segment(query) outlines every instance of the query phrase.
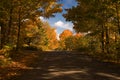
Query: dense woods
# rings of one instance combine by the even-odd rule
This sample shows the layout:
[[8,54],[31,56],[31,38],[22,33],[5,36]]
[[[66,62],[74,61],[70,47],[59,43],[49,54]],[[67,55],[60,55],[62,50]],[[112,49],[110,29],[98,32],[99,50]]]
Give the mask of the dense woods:
[[[40,21],[42,20],[37,19],[41,16],[42,16],[46,18],[53,17],[54,15],[54,13],[60,12],[62,11],[61,7],[62,5],[57,3],[57,0],[26,0],[28,1],[24,0],[19,1],[13,0],[3,0],[5,1],[0,1],[0,34],[0,48],[2,49],[6,46],[8,46],[12,48],[15,47],[16,49],[17,50],[21,48],[26,41],[29,46],[33,38],[37,39],[36,35],[40,36],[39,34],[43,35],[44,33],[45,32],[40,32],[40,30],[42,31],[43,26],[48,26],[48,23],[44,23]],[[41,24],[43,23],[44,25]]]
[[16,53],[11,55],[16,55],[17,53],[23,49],[34,50],[52,50],[56,48],[58,46],[57,41],[55,29],[51,27],[47,21],[42,21],[40,17],[46,18],[47,19],[51,17],[54,17],[56,12],[57,13],[62,12],[62,8],[60,7],[63,5],[58,3],[59,0],[0,0],[0,67],[7,63],[7,62],[11,61],[10,52],[11,51],[18,51],[18,52],[14,52]]
[[[69,61],[69,65],[73,64],[72,59],[69,58],[76,58],[78,67],[82,66],[78,65],[80,60],[82,61],[81,64],[83,63],[85,64],[85,65],[82,69],[87,66],[91,65],[92,59],[108,62],[116,63],[119,64],[120,62],[120,0],[76,0],[77,4],[76,6],[64,10],[63,4],[60,3],[61,0],[0,0],[0,80],[4,78],[6,80],[6,76],[2,76],[1,74],[6,75],[9,77],[16,75],[17,71],[12,73],[9,72],[8,68],[15,67],[13,68],[18,67],[23,69],[27,67],[27,64],[29,64],[31,68],[26,70],[32,70],[31,64],[34,64],[35,66],[39,64],[38,70],[40,70],[41,66],[44,62],[38,63],[37,62],[38,60],[42,60],[49,63],[50,61],[49,58],[51,58],[51,63],[53,59],[53,62],[57,63],[57,58],[64,61],[64,60],[65,58],[71,60]],[[60,33],[60,36],[57,32],[56,28],[55,27],[50,25],[48,21],[46,21],[51,17],[55,17],[55,13],[61,13],[63,11],[63,16],[66,20],[72,22],[74,31],[67,29]],[[48,51],[53,51],[53,56],[49,56],[52,54],[46,54],[50,57],[45,59],[45,56],[47,55],[41,56],[41,54],[46,53],[52,53]],[[89,60],[83,61],[88,58],[86,57],[91,57],[89,62],[87,61]],[[98,66],[96,61],[96,63],[92,65],[97,69],[94,65]],[[74,56],[69,53],[75,53],[75,55]],[[78,58],[77,54],[80,53],[79,57]],[[90,65],[86,65],[86,61]],[[33,70],[37,70],[36,66]],[[45,19],[47,20],[43,20],[42,20],[41,17]],[[50,70],[53,72],[54,68]],[[60,58],[57,54],[61,55]],[[64,62],[58,65],[62,66],[60,65],[64,63]],[[2,71],[3,68],[6,71]],[[115,78],[117,77],[115,76],[111,76]],[[59,40],[58,38],[58,34],[59,35]],[[47,64],[48,65],[46,62],[45,68]],[[61,23],[62,25],[65,23]],[[64,25],[62,28],[65,27]],[[68,62],[66,59],[65,61]],[[110,65],[109,68],[111,68]],[[37,54],[40,53],[39,55]],[[62,53],[64,54],[59,54]],[[8,72],[7,74],[5,73]]]
[[60,0],[1,0],[0,3],[0,66],[3,65],[7,65],[5,64],[10,62],[8,61],[12,61],[11,57],[11,51],[15,51],[16,54],[20,51],[25,50],[32,50],[49,51],[53,51],[51,50],[58,51],[72,51],[87,52],[87,54],[91,55],[100,59],[101,60],[105,60],[115,62],[120,62],[120,10],[120,0],[76,0],[78,3],[78,5],[74,7],[67,9],[65,9],[67,13],[63,14],[63,15],[66,20],[66,21],[70,21],[73,23],[75,32],[73,32],[69,30],[65,30],[59,35],[60,40],[57,39],[57,36],[56,29],[50,26],[50,25],[47,21],[43,21],[40,17],[47,19],[55,16],[55,13],[59,13],[62,12],[62,4],[59,3]]
[[81,32],[86,33],[85,37],[87,37],[89,41],[89,48],[92,52],[96,52],[93,54],[101,55],[106,58],[113,59],[115,59],[119,61],[120,55],[120,51],[119,53],[120,47],[120,14],[120,1],[118,0],[76,0],[78,1],[78,5],[75,7],[70,8],[72,9],[66,9],[67,13],[63,15],[66,19],[68,21],[72,21],[74,25],[74,29],[78,32]]

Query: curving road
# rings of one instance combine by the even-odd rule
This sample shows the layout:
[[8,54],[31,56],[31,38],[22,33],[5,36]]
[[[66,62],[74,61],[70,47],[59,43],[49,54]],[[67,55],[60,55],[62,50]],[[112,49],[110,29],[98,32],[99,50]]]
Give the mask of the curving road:
[[19,69],[18,72],[21,73],[17,76],[15,76],[8,80],[120,80],[120,68],[119,66],[112,63],[108,63],[97,61],[96,60],[91,58],[83,53],[70,52],[66,52],[64,51],[62,52],[47,52],[41,53],[37,52],[34,54],[38,56],[38,57],[34,59],[34,60],[33,64],[29,65],[29,68],[27,69]]

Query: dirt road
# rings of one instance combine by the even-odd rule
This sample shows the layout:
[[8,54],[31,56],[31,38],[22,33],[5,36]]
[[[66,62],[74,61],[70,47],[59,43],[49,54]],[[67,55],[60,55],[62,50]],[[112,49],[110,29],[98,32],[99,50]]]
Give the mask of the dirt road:
[[38,52],[35,53],[36,57],[37,56],[34,60],[34,61],[31,65],[27,65],[30,67],[27,69],[18,69],[18,73],[20,73],[16,76],[10,77],[12,78],[8,80],[120,80],[120,67],[117,66],[117,65],[110,63],[108,63],[97,61],[91,58],[83,53],[68,52],[64,52],[65,51],[61,52],[43,52],[42,54]]

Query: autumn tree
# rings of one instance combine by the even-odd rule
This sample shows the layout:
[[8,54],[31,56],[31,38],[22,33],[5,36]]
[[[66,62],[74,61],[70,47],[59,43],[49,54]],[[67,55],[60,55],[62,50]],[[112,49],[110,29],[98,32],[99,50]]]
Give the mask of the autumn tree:
[[73,35],[73,34],[70,30],[66,29],[68,30],[65,30],[61,33],[59,37],[60,37],[60,40],[63,40],[68,37]]
[[[47,17],[45,18],[53,17],[54,15],[54,13],[61,12],[62,10],[61,5],[62,7],[62,5],[58,3],[57,4],[58,0],[26,0],[28,1],[24,0],[19,1],[13,0],[5,0],[0,2],[0,19],[1,35],[1,48],[3,48],[3,46],[7,44],[11,44],[10,40],[11,41],[13,41],[11,37],[14,35],[12,34],[13,30],[18,33],[16,33],[17,38],[15,42],[13,43],[17,43],[16,45],[17,49],[20,47],[21,43],[20,41],[22,41],[21,38],[21,30],[24,25],[24,23],[25,23],[27,19],[31,19],[32,21],[36,23],[36,18],[41,17],[39,16]],[[5,33],[7,34],[4,34]]]
[[72,7],[71,9],[66,9],[67,13],[63,15],[66,19],[68,21],[72,21],[73,25],[74,23],[74,28],[76,31],[77,32],[85,32],[86,34],[91,36],[92,38],[91,42],[98,42],[98,39],[101,44],[99,45],[98,45],[101,49],[101,53],[105,53],[110,55],[113,54],[115,55],[117,50],[115,49],[117,49],[115,44],[118,44],[119,40],[119,23],[120,17],[119,17],[120,15],[119,14],[120,10],[119,5],[120,1],[118,0],[77,0],[78,4],[76,7]]
[[72,50],[70,51],[77,50],[78,51],[87,50],[89,46],[89,42],[90,42],[89,38],[84,36],[83,34],[77,33],[74,35],[66,38],[65,41],[66,50],[70,50],[68,51]]
[[[74,29],[78,32],[86,32],[86,33],[88,32],[97,36],[100,36],[99,39],[101,42],[102,50],[103,54],[105,52],[109,53],[110,52],[109,48],[110,42],[110,36],[111,38],[110,32],[114,32],[113,29],[113,28],[115,29],[114,25],[112,23],[114,19],[114,15],[115,11],[114,13],[113,3],[110,2],[112,1],[100,0],[96,1],[92,0],[77,0],[78,2],[78,6],[76,7],[70,8],[72,9],[67,9],[67,11],[68,13],[63,16],[69,21],[72,21],[74,25]],[[117,18],[117,22],[119,21]]]
[[57,48],[58,47],[58,43],[56,30],[57,29],[53,28],[46,22],[45,24],[46,24],[45,30],[48,40],[48,48],[49,50],[53,50]]
[[[52,28],[49,23],[46,21],[45,22],[42,22],[41,29],[40,29],[41,34],[40,34],[41,36],[40,36],[40,39],[37,45],[38,45],[38,47],[42,48],[43,50],[53,50],[58,47],[58,41],[56,36],[56,31],[55,31],[55,28]],[[39,44],[39,45],[38,44]]]
[[65,30],[61,33],[59,37],[60,37],[60,43],[59,44],[61,49],[65,49],[65,39],[66,39],[71,36],[73,36],[73,35],[72,31],[71,31],[67,29],[68,30]]
[[[19,13],[18,18],[18,36],[17,43],[17,47],[18,49],[20,44],[19,43],[20,39],[19,41],[20,35],[20,25],[22,20],[24,20],[24,18],[27,19],[25,18],[29,18],[29,16],[33,16],[31,17],[33,20],[37,18],[36,17],[42,16],[48,18],[51,16],[55,16],[53,14],[58,12],[62,12],[61,11],[60,5],[61,6],[59,3],[58,5],[56,0],[51,0],[47,1],[49,0],[44,1],[46,0],[42,1],[36,1],[38,0],[31,2],[31,1],[27,4],[23,5],[23,3],[27,3],[25,1],[21,2],[20,3],[19,5],[21,6],[18,6],[20,10],[17,12]],[[32,5],[28,7],[28,9],[25,8],[26,5]],[[29,14],[25,16],[24,17],[25,14]],[[35,6],[34,8],[32,7]],[[22,15],[23,13],[23,17]],[[21,17],[22,19],[20,19]]]
[[7,11],[5,11],[6,7],[4,4],[5,4],[6,0],[1,2],[0,3],[0,24],[1,34],[1,38],[0,36],[1,40],[0,43],[1,41],[1,47],[2,49],[5,44],[5,40],[6,36],[5,37],[6,30],[6,26],[5,28],[7,21]]
[[22,28],[21,34],[23,42],[22,41],[23,47],[34,48],[45,50],[53,50],[58,47],[58,41],[57,41],[55,29],[51,27],[47,21],[41,21],[40,18],[38,18],[36,23],[35,23],[31,20],[26,20],[25,25],[24,23],[24,28]]

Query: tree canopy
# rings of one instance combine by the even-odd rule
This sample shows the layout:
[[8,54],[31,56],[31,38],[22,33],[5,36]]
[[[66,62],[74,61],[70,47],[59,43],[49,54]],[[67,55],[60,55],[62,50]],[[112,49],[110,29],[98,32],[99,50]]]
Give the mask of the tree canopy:
[[[30,38],[31,37],[38,33],[37,28],[41,28],[41,24],[39,20],[38,22],[38,17],[43,16],[45,18],[54,17],[55,15],[55,13],[62,12],[62,8],[60,7],[63,5],[58,3],[59,0],[19,0],[21,1],[15,0],[3,0],[5,1],[0,1],[0,29],[1,27],[0,32],[1,32],[0,39],[1,37],[0,41],[1,45],[0,44],[1,49],[6,45],[11,45],[16,46],[16,49],[18,49],[22,46],[22,42],[20,41],[24,41],[22,39],[22,33],[24,29],[23,28],[27,26],[27,27],[29,27],[24,30],[29,29],[27,30],[27,34]],[[33,33],[30,32],[32,31]],[[30,25],[27,25],[28,24]]]
[[[76,31],[77,32],[84,32],[86,34],[85,37],[89,38],[89,49],[91,48],[93,53],[94,50],[98,51],[96,52],[98,53],[103,53],[105,57],[105,52],[107,55],[106,57],[110,56],[115,58],[117,56],[116,60],[117,58],[118,60],[119,52],[120,46],[117,45],[120,43],[120,1],[118,0],[76,0],[78,3],[78,5],[69,9],[66,9],[67,13],[63,15],[66,19],[68,21],[72,21],[73,25],[74,23],[74,28]],[[93,50],[92,48],[96,48]]]

